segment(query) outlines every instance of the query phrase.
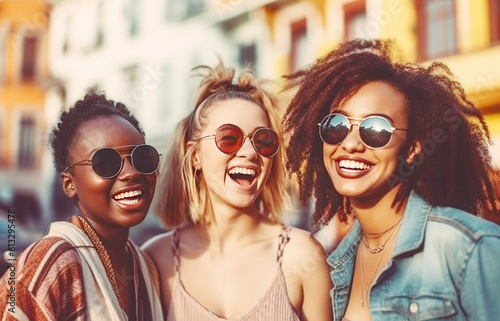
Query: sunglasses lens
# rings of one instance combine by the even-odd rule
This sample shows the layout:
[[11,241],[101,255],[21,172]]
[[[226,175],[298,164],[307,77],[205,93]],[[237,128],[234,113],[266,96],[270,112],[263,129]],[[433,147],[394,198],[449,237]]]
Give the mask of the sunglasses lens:
[[277,152],[279,148],[279,142],[278,135],[273,130],[266,128],[261,128],[256,131],[253,135],[253,143],[255,148],[259,154],[265,157],[270,157],[274,156]]
[[221,152],[228,154],[232,154],[236,152],[241,148],[243,141],[244,136],[241,130],[236,126],[230,124],[226,124],[221,126],[216,132],[215,141],[216,145]]
[[104,178],[108,178],[116,176],[119,172],[121,168],[122,162],[122,158],[119,152],[113,149],[109,148],[104,148],[95,152],[92,158],[92,167],[95,173]]
[[155,148],[149,145],[139,145],[133,150],[132,155],[132,162],[134,167],[140,172],[145,175],[149,175],[156,171],[159,165],[159,154]]
[[381,117],[373,116],[375,117],[369,117],[362,121],[359,127],[359,133],[361,138],[366,145],[373,148],[380,148],[386,146],[389,142],[391,138],[392,132],[391,124],[385,119]]
[[341,143],[349,133],[350,127],[348,119],[341,115],[337,115],[333,114],[325,117],[320,126],[320,136],[322,140],[326,143],[331,145],[335,145]]

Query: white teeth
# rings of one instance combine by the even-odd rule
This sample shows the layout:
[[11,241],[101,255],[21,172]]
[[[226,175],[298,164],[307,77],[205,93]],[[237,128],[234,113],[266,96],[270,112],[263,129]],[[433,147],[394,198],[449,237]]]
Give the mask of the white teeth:
[[343,168],[351,169],[355,169],[364,170],[369,169],[371,166],[365,163],[357,161],[351,160],[342,160],[339,162],[339,166]]
[[132,200],[120,199],[122,200],[118,200],[118,204],[119,203],[127,205],[133,205],[138,203],[140,201],[137,199]]
[[229,170],[229,174],[237,174],[250,175],[255,176],[256,174],[255,170],[246,168],[239,167],[235,167]]
[[[126,198],[134,197],[140,195],[142,195],[142,191],[140,190],[133,190],[135,191],[130,191],[121,193],[114,196],[114,199],[117,200],[122,200]],[[133,200],[136,201],[138,200]]]

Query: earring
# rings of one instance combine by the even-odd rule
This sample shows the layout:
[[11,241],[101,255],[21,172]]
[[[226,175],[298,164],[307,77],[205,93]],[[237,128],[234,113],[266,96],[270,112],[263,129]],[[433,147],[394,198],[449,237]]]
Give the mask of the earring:
[[73,190],[75,189],[73,185],[69,185],[71,186],[69,188]]

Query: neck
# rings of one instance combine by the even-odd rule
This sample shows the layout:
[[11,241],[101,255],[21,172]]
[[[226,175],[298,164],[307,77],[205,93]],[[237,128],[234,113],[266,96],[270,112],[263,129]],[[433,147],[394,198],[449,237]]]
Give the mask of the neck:
[[[98,236],[101,242],[105,247],[109,254],[112,259],[124,256],[127,254],[126,246],[128,239],[129,228],[113,227],[105,226],[85,216],[85,217],[82,216]],[[81,224],[76,224],[79,226]]]
[[237,209],[224,206],[214,207],[214,214],[215,220],[207,225],[200,225],[197,227],[205,233],[200,233],[200,235],[204,235],[209,240],[211,248],[216,251],[222,253],[247,242],[256,235],[255,231],[261,226],[261,223],[265,223],[268,220],[265,218],[254,209]]
[[363,233],[367,235],[381,233],[389,229],[384,235],[376,239],[368,239],[367,241],[370,245],[377,246],[384,242],[387,236],[392,231],[391,227],[395,228],[395,226],[403,217],[406,206],[406,200],[399,209],[392,206],[393,201],[397,191],[396,187],[388,193],[374,201],[373,199],[369,201],[356,199],[351,199],[352,207],[357,219],[359,222]]

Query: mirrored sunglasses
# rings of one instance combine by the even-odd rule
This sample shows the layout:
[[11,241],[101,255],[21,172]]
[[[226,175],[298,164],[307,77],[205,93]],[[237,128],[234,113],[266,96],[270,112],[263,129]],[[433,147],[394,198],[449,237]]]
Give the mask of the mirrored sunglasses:
[[132,166],[139,172],[144,175],[149,175],[155,172],[158,168],[160,155],[154,147],[150,145],[142,144],[143,145],[120,146],[115,148],[123,148],[135,146],[130,154],[121,154],[117,149],[108,147],[98,149],[93,154],[91,158],[77,162],[65,168],[64,172],[75,166],[80,165],[91,165],[95,173],[103,178],[112,178],[118,175],[122,170],[124,161],[124,157],[130,157]]
[[[388,145],[395,130],[408,130],[406,129],[392,127],[390,122],[386,118],[379,116],[369,116],[365,118],[361,118],[347,117],[341,114],[333,113],[326,116],[319,124],[319,134],[323,142],[332,145],[340,144],[348,135],[353,125],[359,125],[359,133],[361,140],[366,147],[373,149],[383,148]],[[350,120],[360,121],[359,122],[351,125]]]
[[238,126],[231,124],[224,124],[219,127],[214,134],[201,137],[200,140],[214,137],[217,148],[222,152],[226,154],[233,154],[240,150],[244,143],[245,138],[249,137],[254,148],[261,156],[268,157],[274,156],[279,151],[279,139],[277,133],[273,130],[269,128],[259,128],[251,134],[245,134]]

